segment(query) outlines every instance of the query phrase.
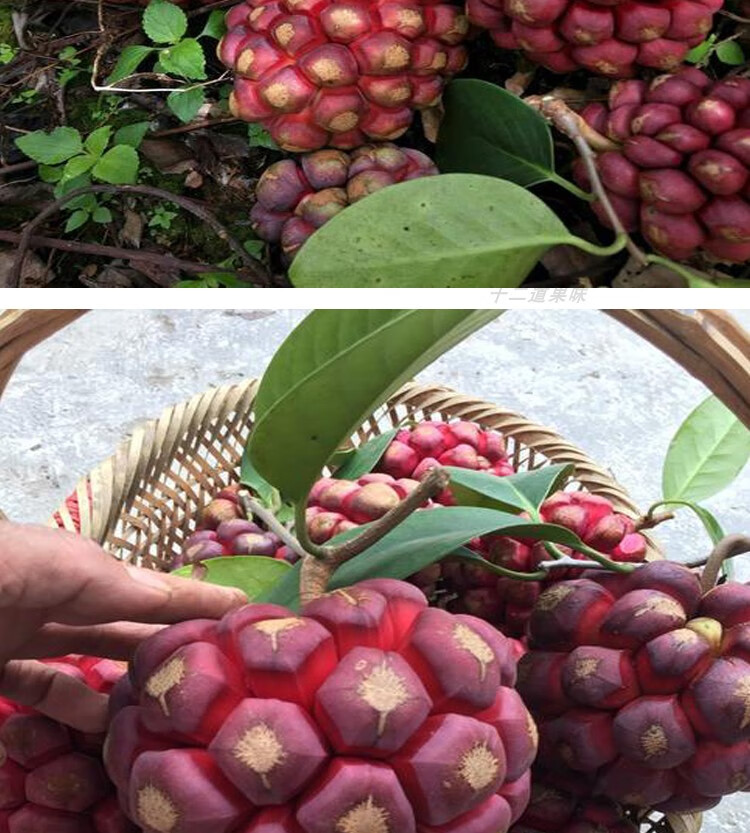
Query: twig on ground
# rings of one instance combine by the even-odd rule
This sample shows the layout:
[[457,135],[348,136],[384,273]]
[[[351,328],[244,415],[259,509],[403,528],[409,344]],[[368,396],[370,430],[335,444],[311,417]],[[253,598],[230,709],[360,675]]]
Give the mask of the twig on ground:
[[242,245],[212,213],[193,200],[162,189],[143,185],[91,185],[70,192],[46,207],[26,226],[20,238],[14,264],[8,276],[8,286],[17,287],[20,282],[22,264],[34,233],[46,219],[55,214],[71,200],[84,194],[104,193],[122,195],[130,194],[151,197],[172,202],[193,214],[209,226],[220,239],[224,240],[249,271],[255,284],[259,286],[269,286],[270,277],[266,268],[261,262],[250,255]]

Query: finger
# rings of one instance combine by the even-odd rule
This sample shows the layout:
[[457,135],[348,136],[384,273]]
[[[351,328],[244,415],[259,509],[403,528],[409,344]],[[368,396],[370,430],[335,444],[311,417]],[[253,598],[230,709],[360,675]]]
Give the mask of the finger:
[[0,694],[20,704],[33,708],[51,718],[87,733],[98,733],[106,730],[107,720],[108,696],[94,691],[81,681],[41,663],[31,660],[9,661],[0,671]]
[[122,620],[167,624],[192,618],[218,618],[247,601],[245,594],[236,589],[217,586],[126,565],[109,556],[93,541],[59,530],[0,522],[0,609],[44,611],[44,621],[72,625],[95,624]]
[[74,653],[120,660],[130,660],[139,644],[165,627],[164,625],[127,622],[80,627],[55,624],[47,624],[15,651],[12,658],[16,659],[49,658]]

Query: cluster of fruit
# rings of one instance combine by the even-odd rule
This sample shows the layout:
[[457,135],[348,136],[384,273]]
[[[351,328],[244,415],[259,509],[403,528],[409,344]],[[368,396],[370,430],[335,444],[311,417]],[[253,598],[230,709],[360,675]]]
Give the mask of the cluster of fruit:
[[[750,81],[738,77],[713,84],[705,74],[681,64],[690,48],[703,41],[723,0],[467,0],[466,6],[432,0],[247,0],[227,12],[228,32],[219,46],[219,58],[236,73],[230,108],[239,119],[263,124],[282,149],[303,153],[326,147],[354,151],[351,156],[330,151],[274,164],[260,180],[253,217],[254,227],[261,239],[281,244],[287,264],[312,232],[352,202],[384,186],[437,172],[428,159],[406,147],[398,158],[392,144],[379,151],[368,142],[388,142],[402,135],[410,127],[414,112],[437,105],[447,79],[464,68],[470,25],[488,30],[500,49],[521,49],[532,61],[560,74],[580,68],[618,80],[654,69],[674,74],[613,86],[608,107],[598,103],[586,109],[586,118],[623,148],[600,155],[598,166],[614,208],[628,231],[640,230],[653,248],[676,260],[686,260],[699,251],[726,262],[745,262],[750,256],[750,200],[747,189],[750,134]],[[607,214],[595,205],[598,217],[608,224]]]
[[[139,647],[126,674],[122,664],[76,656],[50,662],[112,696],[108,740],[81,736],[28,709],[0,700],[0,833],[311,833],[542,833],[637,833],[637,811],[692,812],[715,806],[722,796],[750,788],[750,586],[729,582],[704,593],[696,572],[669,561],[647,562],[626,573],[574,568],[555,572],[544,582],[487,581],[449,558],[407,582],[376,578],[308,600],[298,613],[273,604],[250,604],[218,620],[196,620],[167,627]],[[459,466],[503,476],[514,473],[502,436],[473,424],[428,422],[400,431],[371,474],[352,481],[323,478],[312,490],[307,516],[310,537],[320,544],[345,530],[376,520],[401,501],[434,465]],[[644,537],[607,501],[585,493],[563,492],[551,496],[540,509],[543,520],[570,528],[587,544],[617,561],[642,562],[647,552]],[[244,516],[236,487],[229,487],[208,504],[180,562],[241,553],[284,557],[278,538]],[[534,543],[491,535],[471,543],[488,561],[520,571],[533,571],[547,553]],[[455,501],[448,489],[419,511],[437,511]],[[511,586],[533,588],[521,599]]]

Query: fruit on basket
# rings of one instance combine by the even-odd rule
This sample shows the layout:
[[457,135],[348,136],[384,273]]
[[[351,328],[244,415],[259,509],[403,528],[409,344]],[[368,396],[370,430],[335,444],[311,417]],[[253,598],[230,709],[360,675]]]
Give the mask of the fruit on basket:
[[750,786],[750,586],[728,581],[703,595],[698,577],[686,567],[668,561],[655,561],[621,578],[595,571],[578,580],[557,583],[541,594],[529,621],[529,651],[519,663],[519,690],[540,725],[539,770],[568,775],[579,787],[625,804],[671,812],[699,811],[716,805],[721,797]]
[[467,0],[467,13],[471,22],[488,30],[495,43],[502,49],[521,49],[532,61],[558,73],[567,73],[579,69],[616,78],[627,78],[643,67],[672,72],[681,64],[690,48],[702,42],[712,26],[713,14],[723,6],[722,0],[595,0],[555,0],[551,2],[536,0]]
[[239,486],[233,485],[218,492],[216,496],[201,512],[197,528],[186,540],[182,550],[172,560],[170,569],[176,569],[185,565],[217,557],[236,555],[260,555],[270,557],[284,557],[286,551],[278,537],[251,520],[246,519],[238,498]]
[[235,72],[234,90],[229,102],[236,117],[263,124],[282,149],[303,152],[329,146],[351,150],[371,140],[389,141],[403,134],[411,123],[414,111],[438,104],[446,79],[463,68],[467,57],[462,44],[469,26],[461,6],[427,0],[371,0],[365,3],[328,0],[273,0],[249,0],[232,8],[227,15],[227,33],[219,45],[219,58]]
[[[641,80],[627,80],[613,85],[607,104],[595,103],[584,109],[583,116],[596,129],[623,145],[621,149],[598,154],[597,168],[614,208],[627,230],[640,230],[654,249],[675,260],[685,260],[701,250],[723,261],[746,262],[750,255],[750,79],[737,76],[714,82],[703,72],[691,66],[673,75],[660,75],[649,84]],[[610,225],[600,206],[593,205],[603,224]],[[579,166],[577,179],[585,184],[587,179]]]
[[261,239],[274,243],[280,242],[285,260],[290,262],[298,250],[314,231],[348,206],[389,185],[439,173],[431,159],[419,151],[409,148],[400,148],[390,143],[363,145],[350,153],[333,149],[319,150],[296,159],[284,159],[273,164],[264,171],[256,187],[256,202],[251,211],[253,229]]
[[104,759],[133,820],[147,833],[164,831],[318,833],[341,831],[500,833],[524,812],[530,786],[530,765],[536,750],[535,724],[513,687],[516,671],[511,642],[481,620],[427,607],[427,599],[411,584],[389,579],[374,579],[321,596],[303,606],[301,616],[277,605],[251,604],[224,617],[220,622],[194,621],[167,628],[141,645],[131,666],[129,703],[116,712],[107,740]]
[[[0,697],[0,830],[4,833],[134,833],[135,828],[124,816],[118,804],[113,786],[107,777],[101,760],[104,737],[77,732],[32,710]],[[57,670],[82,680],[96,690],[107,694],[125,671],[124,664],[109,660],[78,656],[67,656],[45,661]]]

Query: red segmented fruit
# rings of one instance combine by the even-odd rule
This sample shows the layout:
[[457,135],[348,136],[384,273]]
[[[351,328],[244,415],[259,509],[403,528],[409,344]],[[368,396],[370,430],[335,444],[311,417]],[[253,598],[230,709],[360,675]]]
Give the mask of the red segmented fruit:
[[355,148],[370,140],[383,141],[395,139],[408,129],[415,110],[432,106],[439,102],[445,80],[462,69],[467,59],[462,43],[468,32],[468,20],[459,6],[428,0],[371,0],[365,3],[346,0],[277,0],[248,0],[227,12],[227,33],[219,45],[218,54],[223,63],[236,72],[230,107],[237,118],[263,124],[283,149],[301,152],[329,146],[347,149]]
[[[199,624],[197,641],[189,640],[192,622],[170,628],[139,646],[130,702],[115,711],[104,757],[126,811],[145,833],[235,833],[327,833],[334,831],[504,833],[526,808],[530,787],[529,769],[536,750],[536,728],[515,690],[514,644],[482,620],[427,607],[427,600],[412,584],[380,578],[334,591],[303,606],[300,614],[271,605],[248,605],[209,627]],[[165,657],[166,648],[180,645]]]
[[700,43],[711,29],[713,14],[721,5],[688,0],[610,0],[606,2],[588,3],[581,0],[557,0],[550,2],[535,0],[466,0],[466,11],[471,22],[488,30],[496,44],[503,49],[522,49],[532,60],[555,72],[566,73],[579,68],[614,78],[628,78],[634,74],[638,66],[671,72],[678,68],[690,48]]
[[[591,126],[623,145],[621,150],[598,154],[597,165],[605,189],[626,230],[640,230],[652,248],[675,260],[688,260],[700,251],[729,262],[745,262],[750,256],[750,169],[750,79],[734,78],[714,83],[697,68],[683,68],[677,74],[657,77],[649,86],[637,81],[621,81],[611,89],[608,107],[590,105],[581,113]],[[584,187],[591,187],[581,167],[574,167],[575,179]],[[608,217],[596,202],[592,207],[603,225],[611,226]]]
[[[135,833],[136,829],[121,811],[115,798],[115,788],[107,776],[102,761],[103,735],[90,735],[75,731],[31,709],[0,697],[0,830],[5,833]],[[111,660],[73,655],[43,661],[59,671],[79,679],[96,691],[109,693],[117,681],[125,675],[126,665]]]
[[[349,153],[332,149],[321,150],[305,155],[298,161],[287,159],[274,163],[264,171],[256,187],[256,203],[251,211],[253,228],[260,238],[273,243],[281,243],[284,258],[287,263],[293,259],[298,250],[315,230],[348,206],[389,185],[421,177],[436,175],[438,171],[431,159],[419,151],[385,143],[362,146]],[[385,92],[393,80],[384,79],[378,89]]]
[[[698,576],[683,565],[656,560],[627,575],[608,576],[606,588],[588,578],[558,583],[542,593],[529,622],[529,652],[519,661],[518,690],[539,722],[540,752],[534,768],[556,788],[567,781],[584,795],[600,795],[619,803],[676,812],[700,811],[716,805],[720,796],[748,788],[750,777],[750,586],[729,582],[702,596]],[[531,802],[529,828],[542,831],[559,829],[546,827],[544,817]]]

